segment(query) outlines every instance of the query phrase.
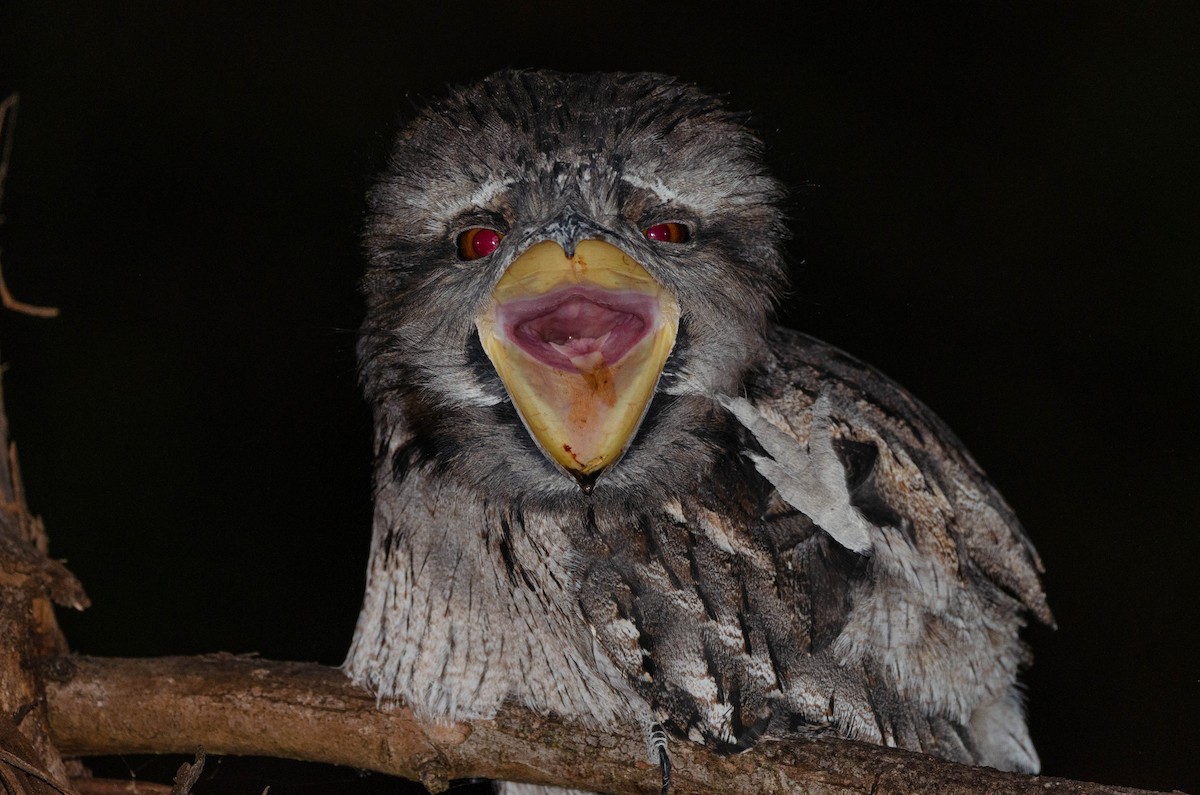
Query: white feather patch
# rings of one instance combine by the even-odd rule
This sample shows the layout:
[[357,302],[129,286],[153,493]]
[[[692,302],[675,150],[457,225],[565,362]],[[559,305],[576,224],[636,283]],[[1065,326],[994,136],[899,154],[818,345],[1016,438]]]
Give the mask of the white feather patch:
[[851,504],[845,478],[845,471],[833,448],[829,418],[830,404],[827,396],[823,395],[812,405],[812,428],[807,449],[794,437],[770,422],[759,409],[744,398],[723,396],[717,398],[756,439],[769,455],[763,456],[749,451],[745,453],[754,463],[759,473],[772,483],[786,502],[803,513],[845,548],[866,556],[872,553],[871,527]]
[[678,199],[678,193],[666,185],[658,174],[653,176],[653,181],[645,179],[633,173],[624,173],[623,177],[624,181],[634,187],[650,191],[664,204],[669,203]]

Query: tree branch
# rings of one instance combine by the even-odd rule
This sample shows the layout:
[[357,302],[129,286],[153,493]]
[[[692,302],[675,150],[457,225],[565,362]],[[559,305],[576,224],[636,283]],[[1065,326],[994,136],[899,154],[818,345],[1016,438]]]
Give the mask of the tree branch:
[[[149,659],[55,658],[44,671],[52,736],[66,755],[190,752],[201,744],[210,753],[263,755],[339,764],[418,779],[435,792],[444,790],[452,779],[481,777],[549,784],[618,793],[656,793],[659,771],[644,762],[645,746],[639,728],[632,724],[608,727],[603,734],[509,705],[493,720],[441,726],[417,720],[407,708],[380,710],[371,696],[352,685],[337,669],[310,664],[219,655]],[[919,754],[834,739],[803,742],[763,742],[747,753],[722,758],[687,742],[672,745],[674,793],[811,793],[815,795],[930,792],[949,793],[1136,793],[1142,791],[1042,777],[1031,777],[954,764]]]

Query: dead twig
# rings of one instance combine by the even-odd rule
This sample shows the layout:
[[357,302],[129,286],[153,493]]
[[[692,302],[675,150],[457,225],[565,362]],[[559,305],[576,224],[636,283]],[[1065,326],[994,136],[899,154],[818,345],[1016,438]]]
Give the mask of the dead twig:
[[28,790],[16,780],[6,768],[9,767],[14,768],[38,779],[64,795],[77,795],[73,790],[60,784],[47,773],[38,767],[3,749],[0,749],[0,776],[3,780],[5,785],[12,793],[24,793]]
[[6,308],[20,313],[42,318],[53,318],[58,316],[60,312],[59,308],[38,306],[19,301],[12,295],[7,286],[3,276],[2,266],[0,266],[0,302]]
[[[16,112],[19,104],[19,94],[13,93],[0,102],[0,207],[3,206],[4,187],[9,167],[13,142],[13,135],[12,131],[15,125]],[[4,216],[0,213],[0,224],[4,223]]]
[[171,791],[171,795],[190,795],[192,789],[198,781],[204,767],[206,756],[202,747],[197,747],[195,754],[195,760],[191,763],[183,763],[178,770],[174,780],[175,784]]
[[[15,93],[0,101],[0,209],[3,205],[4,186],[9,169],[13,144],[16,113],[19,103],[19,95]],[[58,308],[37,306],[17,300],[10,292],[3,277],[2,267],[0,267],[0,303],[11,310],[36,317],[51,318],[58,316],[59,312]],[[4,216],[0,213],[0,224],[4,224]]]

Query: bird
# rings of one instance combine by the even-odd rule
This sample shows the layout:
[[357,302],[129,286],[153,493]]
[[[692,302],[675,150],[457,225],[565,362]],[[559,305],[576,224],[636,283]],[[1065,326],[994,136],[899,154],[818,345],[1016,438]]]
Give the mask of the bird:
[[365,597],[343,670],[385,704],[403,703],[424,719],[454,721],[491,717],[507,701],[599,729],[632,718],[645,730],[650,758],[668,764],[667,741],[701,743],[719,754],[737,753],[765,738],[844,737],[1012,771],[1038,772],[1040,763],[1027,727],[1019,675],[1032,659],[1019,631],[1031,619],[1053,625],[1041,582],[1042,562],[1011,509],[946,424],[903,388],[847,353],[773,321],[785,278],[786,190],[765,165],[763,143],[724,99],[673,77],[648,73],[570,73],[510,68],[425,105],[401,131],[368,198],[364,235],[366,312],[358,343],[360,381],[374,417],[374,524]]

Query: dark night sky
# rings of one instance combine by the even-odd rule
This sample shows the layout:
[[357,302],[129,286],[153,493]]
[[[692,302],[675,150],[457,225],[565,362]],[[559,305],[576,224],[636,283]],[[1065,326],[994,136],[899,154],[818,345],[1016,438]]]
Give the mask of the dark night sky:
[[47,521],[54,555],[67,558],[95,602],[85,614],[63,618],[75,649],[92,654],[149,655],[222,650],[339,663],[357,615],[369,538],[369,419],[356,393],[353,356],[363,192],[398,122],[425,98],[504,66],[668,71],[727,95],[766,139],[771,163],[793,190],[795,288],[781,309],[785,320],[882,368],[933,407],[960,435],[1014,506],[1043,555],[1058,631],[1030,630],[1037,662],[1027,677],[1033,730],[1047,773],[1129,785],[1200,790],[1200,597],[1195,499],[1200,477],[1200,234],[1200,14],[1189,4],[968,3],[946,6],[836,4],[779,18],[737,4],[717,15],[686,4],[611,3],[550,11],[545,4],[361,3],[352,14],[310,4],[84,3],[8,0],[0,8],[0,92],[23,94],[0,241],[8,284],[20,299],[61,307],[57,321],[0,315],[5,395],[32,506]]

